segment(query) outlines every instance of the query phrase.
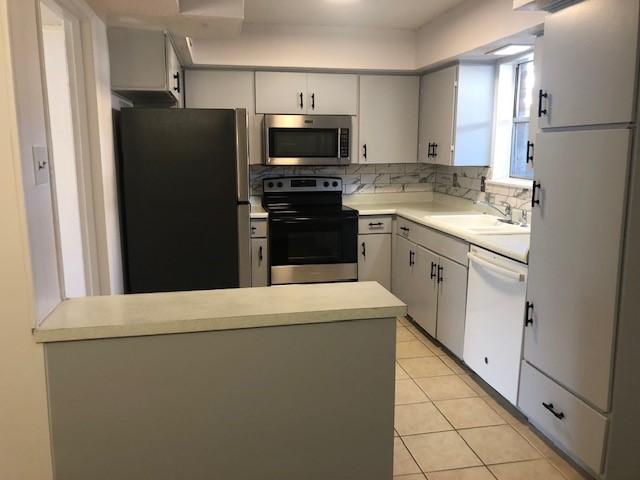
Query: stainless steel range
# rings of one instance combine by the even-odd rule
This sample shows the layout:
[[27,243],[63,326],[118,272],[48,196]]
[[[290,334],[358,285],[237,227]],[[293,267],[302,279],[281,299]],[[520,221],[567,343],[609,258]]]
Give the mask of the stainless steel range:
[[271,284],[311,283],[324,282],[357,281],[357,252],[358,212],[342,205],[342,179],[332,177],[278,177],[264,179],[263,207],[269,212],[269,241]]

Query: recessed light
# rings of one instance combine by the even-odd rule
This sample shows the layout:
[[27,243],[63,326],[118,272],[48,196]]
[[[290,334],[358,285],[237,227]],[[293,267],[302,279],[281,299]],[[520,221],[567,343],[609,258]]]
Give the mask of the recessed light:
[[485,55],[507,56],[522,53],[530,50],[534,47],[531,45],[524,45],[510,44],[490,51],[485,53]]

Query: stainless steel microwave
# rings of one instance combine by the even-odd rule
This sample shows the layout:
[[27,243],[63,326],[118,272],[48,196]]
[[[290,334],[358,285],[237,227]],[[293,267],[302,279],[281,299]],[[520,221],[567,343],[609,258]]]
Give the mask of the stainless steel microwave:
[[352,118],[348,116],[292,115],[265,115],[264,124],[264,165],[345,165],[351,163],[351,148]]

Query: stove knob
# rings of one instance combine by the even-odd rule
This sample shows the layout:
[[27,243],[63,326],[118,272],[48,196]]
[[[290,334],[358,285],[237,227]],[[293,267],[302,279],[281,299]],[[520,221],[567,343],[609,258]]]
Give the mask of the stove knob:
[[274,187],[274,183],[272,182],[268,182],[268,186],[269,188],[273,188]]
[[333,181],[332,184],[333,187],[337,187],[338,186],[338,182],[337,181]]
[[325,181],[323,185],[325,186],[323,187],[329,187],[329,182],[327,181]]
[[283,183],[282,182],[278,182],[277,185],[279,188],[283,187]]

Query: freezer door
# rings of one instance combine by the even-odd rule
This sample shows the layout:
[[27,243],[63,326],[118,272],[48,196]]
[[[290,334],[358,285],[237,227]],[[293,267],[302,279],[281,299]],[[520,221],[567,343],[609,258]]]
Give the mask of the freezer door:
[[236,112],[232,110],[188,109],[124,109],[121,114],[121,160],[119,166],[126,292],[131,293],[239,287],[239,237],[238,226]]

